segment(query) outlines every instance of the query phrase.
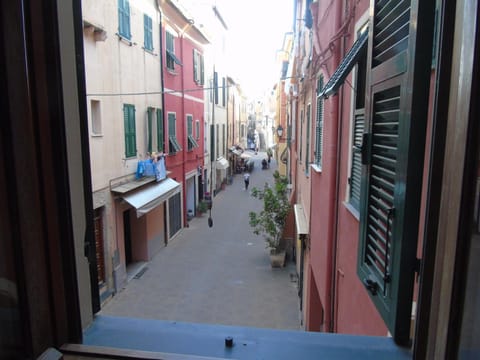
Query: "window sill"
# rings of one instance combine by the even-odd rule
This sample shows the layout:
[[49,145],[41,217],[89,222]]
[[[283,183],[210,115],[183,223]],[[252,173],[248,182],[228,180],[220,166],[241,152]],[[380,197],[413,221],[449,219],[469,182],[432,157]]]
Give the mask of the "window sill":
[[344,200],[343,204],[345,207],[352,215],[357,221],[360,221],[360,215],[358,210],[352,206],[349,202],[345,201]]
[[322,173],[322,168],[317,164],[312,163],[311,165],[310,163],[310,167],[314,170],[313,171],[317,173]]
[[[280,330],[219,325],[187,323],[146,319],[124,318],[99,315],[84,334],[84,347],[106,347],[118,349],[168,353],[175,359],[186,359],[193,355],[197,356],[227,359],[233,358],[241,360],[258,358],[273,359],[301,359],[306,360],[322,358],[335,359],[347,359],[368,360],[373,358],[405,360],[413,358],[410,349],[398,347],[390,337],[360,336],[291,330]],[[233,338],[233,347],[225,347],[224,339],[229,336]]]
[[130,46],[132,46],[135,44],[128,38],[127,38],[124,36],[118,33],[116,33],[116,34],[119,39],[119,41],[125,42],[126,43]]
[[91,133],[91,137],[96,138],[100,138],[104,136],[103,133],[95,134],[97,133]]
[[145,52],[150,54],[154,56],[158,56],[158,54],[154,52],[154,49],[150,49],[143,47],[142,48]]

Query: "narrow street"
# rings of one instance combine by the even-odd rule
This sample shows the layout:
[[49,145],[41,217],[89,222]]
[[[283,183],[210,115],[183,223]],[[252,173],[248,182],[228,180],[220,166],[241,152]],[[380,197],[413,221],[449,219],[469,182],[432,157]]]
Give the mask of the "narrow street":
[[209,228],[207,223],[208,213],[192,219],[187,227],[154,257],[141,275],[134,278],[101,310],[100,315],[107,315],[175,321],[282,329],[301,330],[294,263],[290,261],[282,269],[272,269],[263,237],[254,235],[249,224],[248,211],[261,209],[261,202],[250,195],[250,190],[254,187],[263,187],[264,183],[273,181],[272,173],[277,167],[274,159],[269,170],[261,170],[261,160],[267,156],[264,152],[253,155],[255,166],[250,177],[249,191],[244,190],[243,175],[235,174],[233,183],[229,185],[214,198],[212,211],[213,227]]

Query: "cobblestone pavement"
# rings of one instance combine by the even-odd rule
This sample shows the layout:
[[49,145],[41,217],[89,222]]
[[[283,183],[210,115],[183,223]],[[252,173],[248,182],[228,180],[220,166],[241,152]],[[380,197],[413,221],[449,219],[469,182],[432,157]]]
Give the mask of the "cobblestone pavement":
[[290,261],[285,268],[272,269],[263,237],[254,235],[248,223],[248,212],[261,209],[261,202],[250,195],[252,187],[262,187],[267,182],[273,182],[272,174],[276,167],[274,160],[270,169],[261,170],[261,159],[267,156],[261,152],[253,156],[255,166],[250,178],[249,191],[244,191],[243,175],[235,175],[233,183],[229,185],[214,198],[212,211],[213,227],[209,229],[207,221],[208,214],[194,218],[189,222],[189,227],[184,229],[148,263],[146,271],[138,278],[133,278],[124,289],[105,305],[99,314],[176,321],[284,329],[301,329],[299,311],[299,301],[295,279],[295,265]]

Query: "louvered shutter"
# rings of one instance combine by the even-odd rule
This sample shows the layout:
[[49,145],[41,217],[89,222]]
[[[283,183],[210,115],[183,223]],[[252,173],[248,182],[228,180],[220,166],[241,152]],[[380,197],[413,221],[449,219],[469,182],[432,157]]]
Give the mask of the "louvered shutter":
[[310,159],[310,137],[311,117],[311,104],[308,104],[307,106],[306,119],[307,123],[306,128],[306,141],[305,162],[305,173],[307,174],[309,173],[309,169],[310,163],[309,165]]
[[130,29],[130,11],[129,4],[128,0],[118,0],[118,16],[119,26],[118,28],[119,34],[129,40],[130,40],[131,36]]
[[126,158],[136,156],[136,139],[135,116],[135,107],[132,105],[124,104],[123,113],[124,111],[124,122],[125,144],[125,154]]
[[[171,113],[169,113],[168,116],[168,138],[171,139],[175,137],[176,133],[176,119],[175,114]],[[176,150],[174,144],[171,144],[171,140],[169,143],[169,152],[173,153],[177,151]]]
[[317,82],[316,120],[315,145],[315,164],[321,168],[322,156],[323,129],[323,106],[324,98],[319,94],[323,88],[323,76],[320,76]]
[[361,183],[362,161],[361,151],[362,143],[362,139],[364,131],[365,119],[364,109],[356,109],[354,117],[352,147],[353,145],[351,172],[349,180],[350,190],[350,198],[349,202],[354,208],[358,210],[360,205]]
[[358,273],[396,342],[403,345],[409,342],[410,324],[416,256],[427,109],[434,7],[435,1],[373,0],[372,30],[369,35],[368,72],[369,86],[366,93],[366,127],[362,142],[362,174],[360,218],[360,238],[358,262]]
[[160,151],[165,151],[164,144],[164,135],[163,116],[162,109],[156,109],[157,129],[157,150]]
[[147,138],[147,151],[150,153],[152,153],[152,143],[153,137],[152,130],[153,126],[152,121],[152,115],[153,109],[149,107],[147,110],[147,133],[148,131]]

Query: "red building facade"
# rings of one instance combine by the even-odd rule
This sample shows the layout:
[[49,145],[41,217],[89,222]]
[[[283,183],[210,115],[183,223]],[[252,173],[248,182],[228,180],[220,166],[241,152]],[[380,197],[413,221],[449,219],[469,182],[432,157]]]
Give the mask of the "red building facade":
[[[164,152],[168,154],[166,164],[172,178],[181,183],[183,189],[181,202],[182,214],[181,219],[185,225],[189,214],[193,216],[198,202],[203,196],[203,185],[202,171],[204,152],[204,56],[204,47],[209,41],[203,32],[195,26],[193,21],[186,12],[169,0],[161,1],[162,17],[163,63],[164,113]],[[183,224],[171,224],[176,227]]]

